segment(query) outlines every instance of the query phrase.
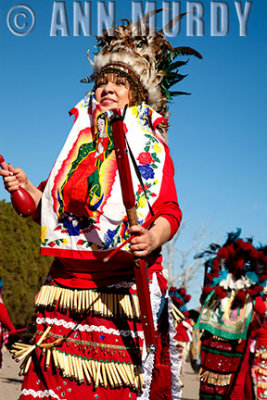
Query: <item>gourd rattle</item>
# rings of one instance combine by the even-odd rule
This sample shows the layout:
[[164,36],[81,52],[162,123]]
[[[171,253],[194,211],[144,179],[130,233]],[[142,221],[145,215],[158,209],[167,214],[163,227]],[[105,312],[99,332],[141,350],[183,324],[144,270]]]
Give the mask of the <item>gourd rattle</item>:
[[[35,203],[31,195],[23,188],[19,188],[11,193],[11,200],[13,207],[17,213],[21,216],[25,217],[29,216],[33,214],[36,208]],[[8,170],[8,167],[3,156],[1,154],[0,157],[0,167],[5,170]]]

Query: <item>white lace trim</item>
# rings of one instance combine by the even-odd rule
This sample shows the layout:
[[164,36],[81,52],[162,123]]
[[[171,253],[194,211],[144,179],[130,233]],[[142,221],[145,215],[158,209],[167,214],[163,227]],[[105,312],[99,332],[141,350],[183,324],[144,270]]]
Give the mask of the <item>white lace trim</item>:
[[136,288],[136,284],[133,282],[122,281],[122,282],[117,283],[110,285],[107,286],[110,288],[114,288],[118,289],[123,288],[130,288],[134,290],[138,289]]
[[35,398],[39,398],[43,399],[47,397],[51,397],[56,399],[59,400],[68,400],[64,398],[60,398],[52,389],[41,391],[36,391],[32,389],[24,389],[21,391],[21,395],[27,396],[31,396]]
[[[142,367],[143,365],[143,375],[146,386],[143,390],[143,392],[137,396],[137,400],[150,400],[150,390],[152,379],[152,375],[154,364],[155,354],[150,353],[150,354],[147,353],[146,348],[145,341],[144,341],[142,358],[143,362]],[[162,294],[159,286],[156,273],[153,274],[152,282],[150,285],[150,294],[152,310],[153,318],[154,322],[155,330],[157,330],[157,314],[159,310],[161,301]]]
[[129,330],[116,330],[112,328],[109,328],[109,329],[104,326],[84,325],[76,324],[72,322],[68,322],[64,320],[63,319],[59,320],[56,318],[52,318],[44,317],[42,318],[38,317],[36,321],[38,325],[39,324],[45,324],[51,325],[62,326],[67,329],[71,329],[76,330],[83,332],[101,332],[118,336],[122,336],[126,337],[131,336],[134,338],[139,336],[142,340],[144,338],[144,334],[143,331],[137,332]]
[[180,382],[180,377],[182,365],[182,359],[179,358],[179,353],[177,347],[177,342],[174,338],[177,333],[175,327],[175,321],[173,317],[171,312],[173,307],[173,301],[168,297],[168,307],[169,325],[170,347],[171,372],[172,390],[172,400],[181,400],[182,396],[182,388]]

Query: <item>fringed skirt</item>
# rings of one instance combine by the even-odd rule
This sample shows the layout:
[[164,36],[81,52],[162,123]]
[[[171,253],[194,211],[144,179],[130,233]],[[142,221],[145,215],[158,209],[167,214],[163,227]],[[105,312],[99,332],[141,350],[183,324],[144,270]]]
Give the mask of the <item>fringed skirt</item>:
[[21,372],[25,376],[20,397],[21,400],[41,399],[46,400],[76,400],[80,398],[91,399],[155,399],[177,400],[181,398],[181,390],[178,379],[180,367],[176,345],[174,323],[177,316],[171,305],[162,294],[154,273],[150,289],[153,313],[157,331],[157,354],[147,354],[140,317],[139,301],[134,283],[125,281],[99,289],[90,289],[78,290],[60,286],[53,281],[42,287],[36,298],[37,313],[36,318],[36,331],[31,344],[16,344],[13,350],[13,354],[17,361],[22,361]]
[[229,400],[229,395],[233,385],[236,374],[239,370],[246,345],[246,340],[230,340],[217,337],[207,333],[205,337],[202,339],[201,356],[200,383],[200,400]]
[[254,367],[256,379],[257,400],[267,399],[267,323],[265,322],[259,331],[258,339],[257,340]]

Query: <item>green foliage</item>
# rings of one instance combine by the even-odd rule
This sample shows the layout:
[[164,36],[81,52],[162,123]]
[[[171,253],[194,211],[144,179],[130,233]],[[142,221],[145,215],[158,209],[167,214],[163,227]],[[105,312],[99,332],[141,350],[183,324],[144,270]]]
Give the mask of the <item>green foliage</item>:
[[12,205],[2,200],[0,203],[0,275],[4,281],[3,296],[4,302],[10,314],[12,321],[16,327],[23,327],[31,320],[34,313],[34,298],[46,275],[51,264],[51,257],[39,256],[39,247],[40,227],[29,218],[23,218],[17,215],[13,209]]

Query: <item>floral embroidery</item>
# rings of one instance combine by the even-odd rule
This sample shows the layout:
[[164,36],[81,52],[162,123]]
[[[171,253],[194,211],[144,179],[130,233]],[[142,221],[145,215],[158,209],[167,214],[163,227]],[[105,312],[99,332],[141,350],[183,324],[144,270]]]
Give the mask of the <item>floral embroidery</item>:
[[67,244],[68,242],[69,241],[65,238],[59,238],[61,239],[57,239],[54,241],[49,242],[48,239],[44,239],[43,243],[42,241],[42,245],[43,247],[47,246],[51,248],[55,247],[56,246],[60,247],[61,244]]
[[143,153],[140,153],[137,159],[141,165],[149,164],[153,163],[153,159],[150,154],[151,153],[145,152],[141,152]]
[[155,174],[153,168],[149,167],[151,166],[147,164],[145,165],[138,166],[138,168],[140,172],[142,177],[147,180],[148,179],[153,179]]
[[160,146],[159,147],[158,143],[155,143],[154,145],[154,149],[156,153],[160,153],[162,150]]
[[44,244],[45,244],[45,242],[47,234],[47,226],[42,226],[41,229],[41,243]]
[[[102,164],[102,169],[99,169],[99,181],[102,188],[107,188],[107,195],[101,207],[105,212],[100,212],[96,210],[87,213],[87,202],[81,204],[86,210],[79,211],[79,215],[75,215],[68,208],[68,204],[66,200],[66,207],[61,209],[60,219],[58,213],[58,204],[62,199],[58,197],[57,188],[61,188],[70,172],[69,161],[74,163],[79,157],[79,152],[88,149],[82,146],[94,142],[92,126],[94,119],[99,111],[95,99],[88,94],[73,110],[76,117],[74,125],[59,157],[51,173],[43,195],[44,201],[44,208],[42,212],[42,222],[41,253],[55,255],[58,250],[69,250],[81,252],[82,257],[87,258],[86,253],[93,250],[100,251],[116,247],[129,237],[128,228],[128,219],[121,198],[121,194],[116,167],[116,158],[113,150]],[[127,129],[127,136],[130,145],[134,143],[133,149],[139,170],[144,182],[145,194],[136,177],[134,170],[131,164],[136,200],[138,222],[142,224],[149,212],[147,201],[148,198],[152,207],[160,190],[162,173],[165,160],[164,146],[153,132],[153,125],[159,116],[149,106],[142,104],[135,107],[129,108],[126,113],[125,122]],[[82,154],[82,162],[86,163],[86,154]],[[124,252],[129,250],[129,245],[123,248]],[[94,208],[97,203],[94,198],[92,202]],[[42,253],[42,247],[46,249]],[[91,114],[89,119],[87,113]],[[75,164],[75,174],[77,169]]]

